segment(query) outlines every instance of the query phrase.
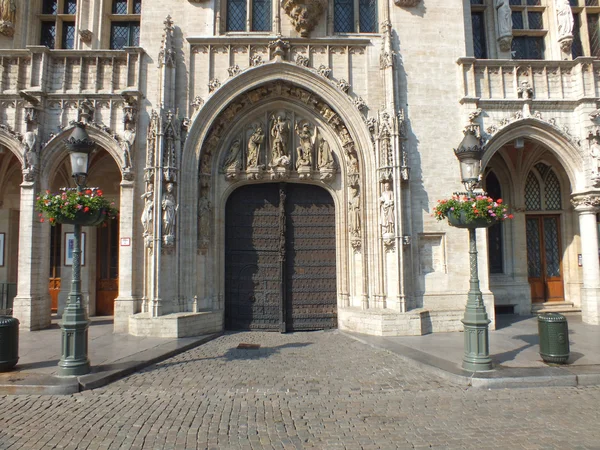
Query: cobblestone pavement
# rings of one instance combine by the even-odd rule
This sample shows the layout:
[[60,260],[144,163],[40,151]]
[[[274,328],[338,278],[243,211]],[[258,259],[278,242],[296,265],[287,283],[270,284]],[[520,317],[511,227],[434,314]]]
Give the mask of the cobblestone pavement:
[[[396,355],[361,344],[335,331],[280,335],[273,333],[231,333],[103,388],[70,396],[0,396],[0,449],[273,449],[386,449],[405,448],[600,449],[600,388],[547,388],[500,390],[475,390],[453,385],[414,366]],[[238,343],[258,343],[261,349],[237,349]]]

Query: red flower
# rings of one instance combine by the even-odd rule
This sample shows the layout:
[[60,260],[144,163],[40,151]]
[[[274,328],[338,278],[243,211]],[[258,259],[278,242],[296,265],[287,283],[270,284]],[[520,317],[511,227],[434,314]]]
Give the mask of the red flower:
[[49,222],[52,223],[54,223],[55,219],[51,217],[50,219],[49,217]]
[[85,194],[89,195],[92,194],[92,190],[88,189],[85,191]]
[[500,204],[504,201],[502,199],[498,199],[496,202],[499,204]]
[[509,219],[513,219],[514,217],[514,215],[513,214],[509,214],[508,217]]
[[84,213],[85,213],[89,212],[90,208],[86,206],[85,208],[84,206]]
[[98,196],[102,196],[103,195],[103,191],[99,189],[96,191],[96,193]]

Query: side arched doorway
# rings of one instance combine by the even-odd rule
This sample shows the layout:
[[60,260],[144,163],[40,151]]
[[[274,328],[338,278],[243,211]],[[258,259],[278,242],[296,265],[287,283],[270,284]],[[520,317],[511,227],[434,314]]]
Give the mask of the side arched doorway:
[[286,183],[270,183],[244,186],[234,191],[227,201],[226,211],[225,280],[225,326],[229,329],[245,329],[271,331],[293,331],[337,328],[336,254],[335,211],[333,198],[326,190],[318,186]]

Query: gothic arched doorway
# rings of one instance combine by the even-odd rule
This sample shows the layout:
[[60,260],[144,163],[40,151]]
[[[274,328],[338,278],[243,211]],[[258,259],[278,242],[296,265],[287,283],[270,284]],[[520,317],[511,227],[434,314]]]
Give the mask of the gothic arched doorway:
[[318,186],[281,183],[244,186],[234,191],[228,200],[226,208],[225,283],[225,326],[230,329],[251,329],[275,331],[292,331],[337,328],[336,249],[335,222],[335,209],[333,199],[326,190]]

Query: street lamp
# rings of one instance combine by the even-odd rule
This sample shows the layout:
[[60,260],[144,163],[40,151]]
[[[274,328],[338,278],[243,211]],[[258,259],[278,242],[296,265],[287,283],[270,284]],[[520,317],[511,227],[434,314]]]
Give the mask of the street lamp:
[[[464,326],[464,353],[462,366],[465,370],[474,371],[492,370],[492,363],[489,353],[489,332],[488,328],[490,321],[487,314],[479,284],[477,258],[476,225],[469,226],[470,286],[464,317],[462,321]],[[483,148],[474,128],[470,127],[465,130],[465,135],[455,153],[460,163],[462,181],[468,193],[469,198],[473,197],[473,189],[479,185]]]
[[[74,221],[74,241],[72,271],[72,284],[67,303],[63,313],[61,325],[61,358],[58,364],[60,376],[76,376],[90,373],[90,362],[87,355],[88,351],[88,334],[89,322],[86,310],[82,303],[81,284],[81,224]],[[69,138],[64,141],[70,155],[72,175],[76,183],[78,192],[82,192],[86,182],[88,167],[89,155],[94,149],[96,144],[89,137],[82,123],[77,122]]]

